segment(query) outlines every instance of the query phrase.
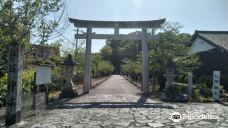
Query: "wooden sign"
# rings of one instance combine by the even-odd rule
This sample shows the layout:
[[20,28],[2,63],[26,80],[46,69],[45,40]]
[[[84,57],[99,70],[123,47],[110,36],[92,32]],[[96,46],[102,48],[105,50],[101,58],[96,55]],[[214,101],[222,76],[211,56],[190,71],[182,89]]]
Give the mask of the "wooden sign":
[[37,66],[36,69],[36,77],[35,84],[38,85],[43,85],[44,84],[51,83],[51,75],[52,71],[51,67],[47,66]]

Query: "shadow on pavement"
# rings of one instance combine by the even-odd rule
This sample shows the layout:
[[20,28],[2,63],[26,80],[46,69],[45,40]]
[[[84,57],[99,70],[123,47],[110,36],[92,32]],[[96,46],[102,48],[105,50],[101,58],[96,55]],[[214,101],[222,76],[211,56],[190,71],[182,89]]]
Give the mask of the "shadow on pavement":
[[82,108],[86,109],[95,108],[160,108],[173,109],[173,107],[172,106],[164,105],[160,103],[146,103],[130,102],[85,102],[81,103],[66,103],[62,105],[58,106],[57,105],[55,109],[69,109]]
[[162,104],[163,103],[146,103],[148,97],[143,95],[141,95],[141,96],[137,102],[83,102],[75,103],[67,102],[71,100],[72,99],[64,99],[54,104],[50,105],[49,105],[48,109],[50,110],[55,109],[69,109],[82,108],[86,109],[95,108],[160,108],[171,109],[175,109],[171,106]]
[[53,102],[49,102],[47,106],[47,109],[50,110],[56,108],[58,106],[62,105],[75,98],[80,97],[84,95],[87,95],[85,94],[80,94],[76,97],[70,98],[60,98],[60,99]]
[[148,97],[143,95],[142,94],[140,98],[137,102],[137,104],[141,104],[141,105],[145,104]]
[[228,102],[217,102],[220,104],[224,106],[228,106]]

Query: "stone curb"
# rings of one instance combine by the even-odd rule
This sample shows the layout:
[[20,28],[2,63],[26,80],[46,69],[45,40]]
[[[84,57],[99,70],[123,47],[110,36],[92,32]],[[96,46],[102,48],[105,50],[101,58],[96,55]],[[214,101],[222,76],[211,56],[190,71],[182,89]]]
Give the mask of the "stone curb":
[[112,75],[109,76],[103,80],[99,82],[92,86],[92,89],[96,88],[98,86],[108,80],[111,76]]
[[141,90],[141,86],[140,88],[137,83],[134,82],[127,77],[125,76],[121,76],[123,77],[128,81],[138,88],[139,89]]

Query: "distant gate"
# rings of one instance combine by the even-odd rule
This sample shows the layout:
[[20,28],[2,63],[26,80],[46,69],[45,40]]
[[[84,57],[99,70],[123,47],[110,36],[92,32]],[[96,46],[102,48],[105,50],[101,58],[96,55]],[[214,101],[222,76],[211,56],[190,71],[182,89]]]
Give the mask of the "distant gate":
[[[148,40],[156,39],[159,37],[158,36],[147,33],[147,29],[150,28],[159,28],[165,21],[165,19],[156,20],[144,21],[97,21],[81,20],[69,18],[69,21],[74,24],[75,27],[83,28],[87,28],[87,33],[81,34],[76,34],[75,37],[77,39],[86,39],[86,43],[85,62],[85,69],[84,80],[83,93],[89,93],[91,81],[90,79],[91,69],[91,47],[92,39],[104,39],[123,40],[142,40],[142,67],[143,87],[143,93],[148,95],[149,91],[149,79],[148,58]],[[141,28],[143,33],[135,35],[119,34],[119,28]],[[114,28],[114,34],[93,34],[92,32],[92,28]]]

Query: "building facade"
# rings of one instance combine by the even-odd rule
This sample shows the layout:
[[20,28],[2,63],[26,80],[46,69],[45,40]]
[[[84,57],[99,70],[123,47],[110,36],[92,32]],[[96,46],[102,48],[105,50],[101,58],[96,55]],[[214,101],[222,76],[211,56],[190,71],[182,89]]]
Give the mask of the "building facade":
[[204,75],[212,76],[213,71],[220,71],[221,73],[221,84],[225,86],[225,84],[228,90],[228,31],[196,31],[193,36],[191,42],[190,50],[189,54],[197,54],[199,57],[201,63],[200,64],[198,68],[194,72],[194,73],[197,79]]
[[60,55],[60,51],[59,47],[54,47],[47,45],[34,45],[33,43],[32,47],[32,51],[26,55],[26,59],[34,59],[41,58],[46,59],[52,56],[58,56]]

